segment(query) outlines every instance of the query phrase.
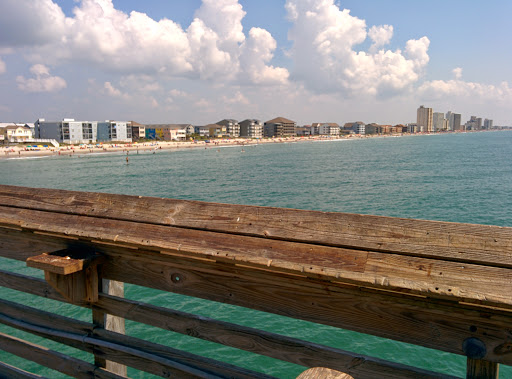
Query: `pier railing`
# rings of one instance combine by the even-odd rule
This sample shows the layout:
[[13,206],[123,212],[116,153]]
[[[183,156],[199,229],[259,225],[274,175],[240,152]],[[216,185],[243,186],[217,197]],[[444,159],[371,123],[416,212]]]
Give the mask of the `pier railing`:
[[[70,303],[93,310],[89,321],[82,321],[0,298],[0,323],[85,351],[92,358],[83,360],[1,332],[0,349],[75,377],[115,378],[126,375],[126,366],[164,377],[269,377],[264,374],[124,334],[124,319],[218,343],[308,367],[327,367],[361,378],[440,378],[449,376],[351,352],[300,340],[250,327],[207,318],[124,298],[122,282],[239,306],[387,338],[466,356],[468,378],[498,378],[498,364],[512,365],[512,228],[297,210],[58,190],[0,186],[0,257],[22,261],[45,272],[43,279],[0,269],[0,285],[44,298]],[[0,377],[39,377],[19,367],[0,362]]]

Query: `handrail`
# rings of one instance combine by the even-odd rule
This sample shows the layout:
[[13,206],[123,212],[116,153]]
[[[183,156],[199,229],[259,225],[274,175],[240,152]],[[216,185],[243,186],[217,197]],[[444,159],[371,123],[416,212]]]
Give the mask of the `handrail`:
[[[265,355],[308,367],[322,366],[342,371],[356,378],[388,377],[393,378],[444,377],[448,376],[258,330],[167,309],[107,294],[103,282],[118,281],[240,306],[406,342],[469,357],[467,377],[498,377],[498,364],[512,365],[512,344],[509,339],[512,319],[512,228],[286,209],[209,203],[133,196],[18,187],[0,185],[0,256],[23,261],[45,271],[46,281],[0,270],[0,285],[29,293],[75,304],[93,310],[92,324],[80,326],[105,339],[103,315],[111,315]],[[204,370],[210,375],[259,377],[263,374],[192,356],[123,337],[135,349],[148,349],[175,356],[196,376]],[[141,352],[124,359],[120,351],[98,354],[102,341],[87,350],[96,356],[96,367],[105,367],[105,360],[129,364],[163,376],[169,370],[177,370],[168,362]],[[1,302],[0,319],[9,324],[4,308],[15,309],[26,318],[32,311],[39,324],[49,315]],[[66,254],[71,255],[67,268]]]

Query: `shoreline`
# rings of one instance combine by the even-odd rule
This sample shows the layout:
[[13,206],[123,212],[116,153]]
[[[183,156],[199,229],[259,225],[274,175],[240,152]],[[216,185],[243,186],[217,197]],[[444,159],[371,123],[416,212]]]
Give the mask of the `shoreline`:
[[[196,148],[202,148],[206,149],[219,147],[240,146],[281,143],[293,143],[323,141],[352,140],[374,138],[392,138],[408,136],[418,136],[447,134],[458,133],[462,132],[445,132],[443,133],[411,133],[378,135],[367,135],[363,136],[359,135],[339,136],[335,137],[325,136],[289,137],[259,139],[259,140],[240,138],[217,140],[213,140],[209,143],[202,141],[172,141],[138,142],[118,144],[114,143],[105,143],[100,145],[86,146],[69,145],[61,146],[57,148],[53,146],[43,147],[38,150],[29,150],[24,147],[14,146],[5,146],[0,148],[0,159],[35,158],[66,156],[75,156],[91,154],[124,153],[143,151],[143,152],[163,150],[174,150]],[[467,133],[484,132],[484,131],[467,132]]]

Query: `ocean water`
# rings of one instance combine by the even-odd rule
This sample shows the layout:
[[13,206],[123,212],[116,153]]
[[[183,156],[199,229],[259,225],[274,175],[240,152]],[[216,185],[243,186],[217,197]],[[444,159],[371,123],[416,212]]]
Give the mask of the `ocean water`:
[[[497,132],[413,136],[280,144],[257,144],[243,147],[218,147],[161,151],[136,154],[131,151],[128,165],[123,154],[109,154],[0,160],[0,184],[116,193],[218,202],[332,211],[506,226],[512,226],[512,132]],[[255,327],[344,349],[458,376],[465,376],[465,361],[463,357],[379,338],[227,305],[126,285],[126,297],[227,321]],[[140,325],[127,321],[127,334],[257,370],[283,378],[293,378],[303,371],[301,367],[214,344]],[[90,321],[90,311],[55,302],[42,303],[41,299],[0,288],[0,296],[42,309],[59,309],[60,313],[86,321]],[[49,377],[64,376],[0,351],[0,360]],[[0,331],[16,335],[58,350],[65,349],[75,356],[91,361],[90,356],[0,325]],[[1,268],[33,275],[41,275],[37,271],[26,268],[23,263],[0,259]],[[512,368],[500,365],[500,378],[512,377]],[[129,370],[129,376],[147,378],[147,374]]]

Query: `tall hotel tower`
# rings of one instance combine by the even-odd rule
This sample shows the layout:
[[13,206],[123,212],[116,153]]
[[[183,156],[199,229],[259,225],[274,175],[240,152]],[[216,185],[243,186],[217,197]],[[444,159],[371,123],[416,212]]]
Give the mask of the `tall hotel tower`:
[[417,124],[418,128],[423,129],[424,132],[432,132],[434,131],[433,124],[433,109],[431,108],[425,108],[422,104],[417,110]]

